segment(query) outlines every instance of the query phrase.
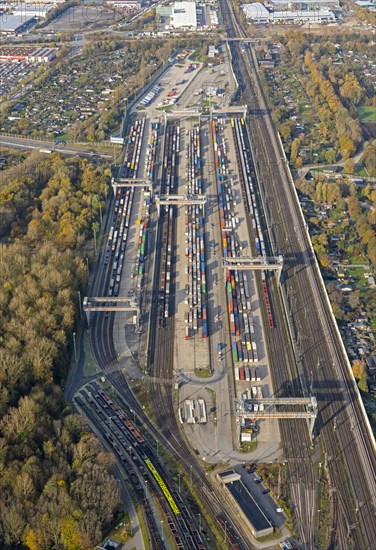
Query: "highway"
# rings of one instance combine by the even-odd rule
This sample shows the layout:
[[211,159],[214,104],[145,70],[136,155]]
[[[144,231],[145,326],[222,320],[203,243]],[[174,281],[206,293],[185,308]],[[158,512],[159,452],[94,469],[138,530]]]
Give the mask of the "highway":
[[92,159],[96,157],[106,160],[114,159],[112,153],[105,153],[95,150],[95,146],[90,150],[87,149],[69,145],[59,144],[55,146],[54,142],[25,138],[15,137],[0,134],[0,147],[8,147],[17,148],[25,150],[38,150],[42,152],[58,152],[63,155],[86,157]]
[[[274,307],[279,308],[282,296],[290,309],[288,316],[295,351],[298,361],[298,373],[294,372],[292,356],[281,362],[281,352],[286,353],[285,346],[273,347],[273,342],[268,342],[276,391],[287,392],[283,384],[289,383],[289,390],[298,395],[300,384],[307,393],[310,386],[318,401],[319,411],[316,443],[321,445],[327,465],[335,510],[333,518],[333,538],[341,548],[373,548],[376,539],[375,504],[376,492],[375,445],[356,385],[350,371],[348,361],[325,291],[280,141],[275,131],[257,74],[254,53],[249,47],[232,42],[231,49],[234,70],[240,86],[239,93],[249,106],[249,133],[265,216],[265,225],[269,231],[271,251],[284,256],[284,266],[281,292],[273,282],[271,288],[271,300]],[[289,467],[292,497],[297,506],[296,525],[302,544],[308,548],[315,548],[319,522],[317,493],[313,500],[308,497],[310,492],[314,493],[312,468],[308,464],[309,448],[305,453],[304,464],[297,465],[296,471],[292,469],[299,456],[293,456],[297,447],[302,448],[306,439],[304,427],[296,425],[295,436],[292,426],[288,433],[283,429],[284,448]],[[222,8],[229,35],[245,35],[228,0],[222,0]],[[313,501],[314,510],[308,513]],[[284,319],[281,311],[277,318]]]

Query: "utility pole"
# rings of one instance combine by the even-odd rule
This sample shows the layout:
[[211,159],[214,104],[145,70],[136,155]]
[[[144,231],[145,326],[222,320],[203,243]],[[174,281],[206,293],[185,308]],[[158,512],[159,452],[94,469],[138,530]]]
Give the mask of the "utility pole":
[[78,291],[78,295],[79,305],[80,318],[82,319],[82,310],[81,297],[81,293],[82,292]]
[[94,228],[93,232],[94,236],[94,250],[95,256],[97,256],[97,252],[96,237],[96,232]]
[[77,364],[77,358],[76,341],[76,334],[77,333],[73,332],[73,339],[74,351],[74,355],[75,361]]

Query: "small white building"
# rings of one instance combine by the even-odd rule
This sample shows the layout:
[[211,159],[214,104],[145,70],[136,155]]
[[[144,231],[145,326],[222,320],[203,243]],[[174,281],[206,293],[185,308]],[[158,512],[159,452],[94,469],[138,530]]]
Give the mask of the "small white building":
[[208,57],[210,58],[214,58],[217,52],[215,46],[213,45],[209,45],[208,50]]
[[218,91],[218,89],[216,85],[215,84],[211,84],[206,87],[206,95],[210,97],[213,97],[217,95]]

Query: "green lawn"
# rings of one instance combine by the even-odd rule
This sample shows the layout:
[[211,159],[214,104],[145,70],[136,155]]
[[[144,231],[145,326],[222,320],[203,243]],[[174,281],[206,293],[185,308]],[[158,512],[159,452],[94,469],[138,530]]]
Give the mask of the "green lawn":
[[369,263],[367,259],[364,255],[356,255],[350,256],[352,255],[348,254],[345,252],[346,259],[350,261],[350,265],[349,263],[347,267],[350,267],[352,263],[353,264],[358,265],[364,264],[363,265],[369,264]]
[[361,121],[364,122],[369,122],[376,121],[376,107],[372,106],[363,106],[358,108],[358,113]]
[[201,378],[208,378],[212,376],[213,374],[213,372],[208,368],[196,368],[194,371],[195,375]]
[[91,376],[100,372],[100,370],[95,357],[92,352],[89,336],[86,330],[83,338],[84,340],[84,344],[85,360],[83,370],[85,376]]

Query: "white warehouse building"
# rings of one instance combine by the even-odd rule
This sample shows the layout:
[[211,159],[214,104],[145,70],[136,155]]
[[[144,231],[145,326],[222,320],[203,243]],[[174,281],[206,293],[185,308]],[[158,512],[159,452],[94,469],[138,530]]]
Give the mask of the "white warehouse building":
[[330,10],[326,8],[294,11],[269,11],[261,2],[254,2],[256,3],[242,5],[242,8],[247,18],[257,24],[280,23],[303,23],[307,22],[314,23],[322,23],[335,22],[336,19],[334,13]]
[[181,2],[175,2],[172,15],[172,19],[171,23],[174,28],[184,28],[197,29],[196,2],[183,1]]
[[278,11],[287,10],[319,10],[323,8],[334,9],[339,9],[339,0],[266,0],[265,3],[266,6]]

